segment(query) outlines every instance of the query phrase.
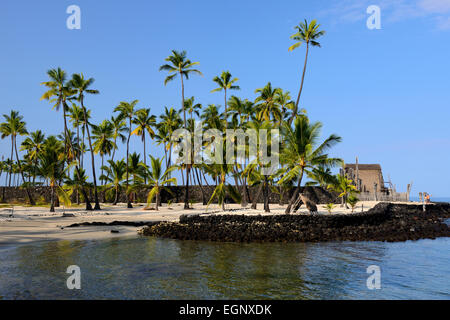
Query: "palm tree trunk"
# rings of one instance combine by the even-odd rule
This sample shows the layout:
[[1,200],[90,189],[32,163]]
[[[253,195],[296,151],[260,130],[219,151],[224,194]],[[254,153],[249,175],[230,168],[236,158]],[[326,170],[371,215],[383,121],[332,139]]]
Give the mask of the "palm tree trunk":
[[126,158],[127,156],[126,165],[126,189],[127,204],[127,208],[133,208],[130,200],[130,196],[127,193],[128,193],[129,177],[129,143],[131,135],[131,128],[132,124],[131,122],[132,118],[130,116],[129,119],[129,133],[127,141],[127,151]]
[[[67,106],[65,100],[62,105],[63,107],[63,114],[64,120],[63,118],[65,141],[68,141],[69,141],[71,150],[72,150],[72,154],[75,154],[75,150],[72,144],[70,139],[66,140],[69,135],[68,130],[66,116],[65,111]],[[81,188],[82,194],[85,200],[86,206],[86,210],[92,210],[92,208],[89,197],[87,193],[84,185],[81,185]],[[75,167],[75,171],[77,174],[78,180],[81,181],[80,173],[78,164],[76,164]],[[83,143],[84,141],[84,131],[83,133]],[[81,166],[82,168],[82,163]]]
[[11,187],[11,183],[13,167],[13,162],[14,148],[13,139],[11,142],[11,158],[10,158],[11,160],[9,176],[9,180],[8,187]]
[[197,182],[201,190],[202,200],[202,204],[205,205],[207,204],[207,202],[204,190],[198,173],[197,168],[194,168],[195,174],[196,174]]
[[155,204],[155,210],[158,211],[159,197],[159,192],[156,193]]
[[51,189],[50,205],[50,212],[55,212],[54,199],[54,187],[52,184]]
[[258,190],[253,200],[252,204],[251,209],[257,209],[257,202],[261,194],[263,188],[263,184],[262,183],[258,186]]
[[[26,184],[26,182],[22,169],[19,158],[17,149],[16,140],[14,136],[12,136],[12,138],[15,150],[16,156],[17,161],[20,174],[22,177],[23,183]],[[25,187],[27,195],[27,196],[31,205],[35,205],[35,202],[31,194],[30,190],[28,186]]]
[[290,200],[288,206],[285,211],[285,214],[289,214],[291,211],[292,206],[297,198],[299,197],[299,195],[301,187],[301,183],[303,175],[303,170],[302,168],[298,184],[293,195]]
[[[185,192],[184,205],[184,209],[189,209],[189,174],[190,172],[189,168],[189,164],[186,164],[186,179]],[[187,129],[186,112],[184,105],[185,101],[184,96],[184,90],[183,75],[180,71],[181,84],[182,90],[182,106],[184,121],[184,128]]]
[[81,105],[83,109],[85,125],[88,138],[89,145],[91,156],[92,171],[93,175],[94,189],[94,199],[95,203],[94,210],[101,210],[98,197],[97,188],[97,183],[96,178],[95,167],[94,154],[91,141],[90,133],[87,121],[87,116],[86,109],[84,106],[83,102],[83,98],[81,98]]
[[[144,164],[146,167],[146,152],[145,137],[145,129],[143,132],[143,137],[144,153],[144,157],[143,155],[144,160]],[[146,184],[146,175],[144,175],[144,184]]]
[[264,211],[266,212],[270,212],[269,203],[269,189],[268,180],[267,176],[264,176]]
[[[225,96],[224,100],[225,99],[224,103],[225,111],[224,115],[225,119],[225,125],[227,124],[227,91],[225,87],[224,90],[224,98]],[[227,129],[226,126],[225,127],[225,129]]]
[[309,44],[307,41],[306,46],[306,51],[304,65],[302,75],[300,88],[295,107],[293,111],[292,116],[289,122],[289,126],[290,125],[297,115],[298,107],[303,86],[305,73],[307,64],[308,53],[309,49]]
[[119,193],[119,186],[117,186],[119,185],[115,186],[115,196],[114,200],[113,205],[117,205],[118,201]]

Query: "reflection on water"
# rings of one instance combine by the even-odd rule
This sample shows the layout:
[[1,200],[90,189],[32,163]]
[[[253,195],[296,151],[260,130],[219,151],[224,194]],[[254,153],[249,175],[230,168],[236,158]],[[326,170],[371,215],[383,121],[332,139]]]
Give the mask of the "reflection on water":
[[[45,242],[11,248],[0,249],[0,297],[6,299],[325,299],[450,299],[450,269],[449,258],[450,238],[399,243],[365,242],[240,244],[169,240],[143,237],[139,238],[92,241],[71,241]],[[367,277],[366,268],[372,264],[381,266],[382,278],[382,290],[369,290],[366,286]],[[81,290],[69,290],[66,286],[67,277],[66,270],[69,265],[78,265],[81,269]]]

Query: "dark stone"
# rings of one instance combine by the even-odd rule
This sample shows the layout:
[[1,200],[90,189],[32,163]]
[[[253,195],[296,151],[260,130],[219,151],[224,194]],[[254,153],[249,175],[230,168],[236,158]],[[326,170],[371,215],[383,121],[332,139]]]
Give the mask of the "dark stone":
[[440,203],[427,206],[427,211],[423,212],[421,205],[413,205],[389,203],[380,203],[367,212],[342,215],[267,215],[263,216],[233,215],[181,215],[179,222],[163,222],[147,226],[140,230],[139,233],[148,236],[153,236],[185,240],[198,240],[244,242],[256,241],[261,242],[269,241],[278,242],[307,242],[330,241],[401,241],[423,239],[423,238],[450,237],[450,227],[443,221],[450,217],[450,203]]

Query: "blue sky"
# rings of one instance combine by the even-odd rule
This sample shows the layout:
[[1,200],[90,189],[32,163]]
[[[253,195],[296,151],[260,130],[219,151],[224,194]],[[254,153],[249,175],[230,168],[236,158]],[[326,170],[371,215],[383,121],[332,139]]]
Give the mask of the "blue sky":
[[[324,125],[323,134],[338,133],[344,140],[331,153],[350,163],[358,156],[360,163],[381,163],[386,180],[389,175],[399,191],[404,191],[408,182],[413,181],[413,195],[425,190],[436,196],[449,196],[448,184],[450,156],[449,109],[450,0],[372,1],[275,1],[255,0],[221,2],[215,1],[105,1],[101,0],[43,1],[4,0],[0,4],[0,13],[1,113],[8,113],[13,107],[24,116],[30,131],[38,129],[54,134],[62,132],[61,114],[52,110],[48,102],[39,100],[45,89],[38,84],[46,79],[47,69],[60,66],[70,74],[80,72],[96,79],[94,87],[100,91],[101,95],[85,98],[96,122],[110,117],[113,108],[121,101],[140,100],[139,107],[148,107],[158,116],[165,106],[180,106],[179,80],[163,85],[165,74],[157,70],[172,49],[187,50],[189,59],[199,62],[204,76],[194,76],[186,83],[186,96],[195,96],[198,102],[222,104],[223,94],[209,92],[215,88],[212,78],[227,69],[239,79],[241,90],[234,93],[244,98],[255,99],[254,90],[265,85],[269,81],[296,96],[304,57],[304,47],[288,52],[295,25],[305,18],[316,18],[327,33],[321,40],[322,48],[313,48],[310,53],[301,104],[307,111],[312,120],[320,120]],[[81,30],[69,30],[66,26],[66,7],[76,3],[81,9]],[[371,3],[381,7],[381,30],[369,30],[366,26],[366,9]],[[9,156],[9,139],[0,142],[0,155]],[[142,151],[140,139],[133,136],[131,150]],[[146,149],[159,156],[161,149],[154,146]]]

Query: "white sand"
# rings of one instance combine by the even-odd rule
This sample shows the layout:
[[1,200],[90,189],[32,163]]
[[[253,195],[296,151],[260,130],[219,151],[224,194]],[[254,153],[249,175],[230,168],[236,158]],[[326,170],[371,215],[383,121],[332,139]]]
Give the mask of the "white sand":
[[[144,204],[136,205],[131,209],[127,209],[125,204],[119,204],[115,206],[108,204],[102,204],[102,211],[87,211],[82,208],[56,208],[56,213],[50,213],[48,207],[28,207],[14,206],[14,215],[10,217],[12,208],[0,208],[0,247],[5,245],[45,240],[82,240],[124,237],[137,237],[137,230],[143,227],[117,226],[83,226],[70,228],[66,227],[74,223],[91,222],[136,221],[148,222],[153,221],[178,221],[181,214],[246,214],[250,215],[283,214],[286,207],[275,204],[270,205],[271,213],[264,213],[262,204],[258,204],[258,210],[251,210],[249,205],[246,209],[237,204],[226,205],[226,211],[222,211],[215,203],[208,207],[196,203],[192,210],[183,210],[183,204],[172,204],[169,209],[165,204],[157,210],[143,210]],[[378,203],[374,201],[359,202],[354,212],[366,211]],[[346,209],[336,205],[331,214],[346,214],[351,213],[351,209]],[[329,214],[324,205],[318,205],[319,214]],[[308,214],[307,210],[303,205],[297,214]],[[63,212],[74,215],[74,217],[62,217]],[[120,233],[111,233],[111,230],[118,230]]]

